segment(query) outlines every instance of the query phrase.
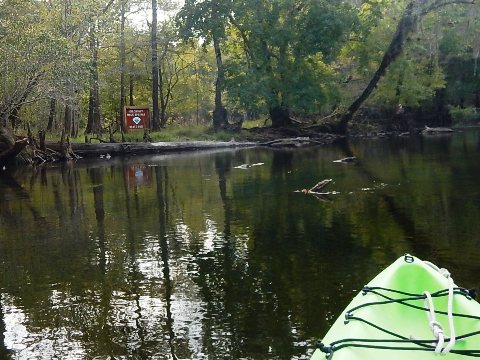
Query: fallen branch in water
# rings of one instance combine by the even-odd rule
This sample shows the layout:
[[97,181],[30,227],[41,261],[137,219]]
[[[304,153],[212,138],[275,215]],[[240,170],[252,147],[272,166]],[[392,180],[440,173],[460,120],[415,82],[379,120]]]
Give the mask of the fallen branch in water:
[[326,143],[307,137],[298,137],[294,138],[287,138],[277,139],[266,142],[260,143],[261,146],[278,147],[299,147],[309,145],[323,145]]
[[306,194],[312,193],[313,194],[322,194],[321,190],[333,180],[331,179],[325,179],[319,182],[309,189],[302,189],[302,192]]
[[335,163],[355,163],[357,162],[357,158],[353,156],[349,157],[347,157],[337,160],[332,161]]
[[453,129],[444,127],[431,127],[425,126],[425,128],[422,132],[422,134],[440,134],[453,133],[454,131]]

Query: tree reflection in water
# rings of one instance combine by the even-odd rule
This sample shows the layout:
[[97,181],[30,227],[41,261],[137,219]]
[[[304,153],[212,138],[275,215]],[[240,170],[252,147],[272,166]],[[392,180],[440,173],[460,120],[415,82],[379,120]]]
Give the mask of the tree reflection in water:
[[[409,251],[451,268],[457,282],[470,287],[478,286],[480,231],[480,195],[477,184],[480,171],[477,148],[478,136],[475,132],[446,139],[373,140],[349,144],[348,148],[337,146],[290,151],[261,149],[125,159],[98,160],[0,175],[0,358],[13,350],[13,357],[24,358],[171,358],[249,358],[262,359],[307,358],[315,343],[359,287],[397,256]],[[328,204],[295,192],[324,178],[333,178],[332,188],[341,194],[331,196]],[[356,167],[333,163],[336,159],[352,154],[361,159]],[[247,163],[265,164],[241,170],[234,167]]]
[[9,359],[11,354],[11,350],[10,350],[6,347],[5,340],[6,327],[5,325],[3,308],[2,299],[2,293],[0,293],[0,359]]

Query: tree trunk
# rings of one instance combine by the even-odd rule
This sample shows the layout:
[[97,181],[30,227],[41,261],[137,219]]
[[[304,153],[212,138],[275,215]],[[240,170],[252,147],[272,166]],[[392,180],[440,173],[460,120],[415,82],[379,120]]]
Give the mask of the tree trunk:
[[222,90],[224,77],[223,68],[223,63],[219,40],[218,37],[214,33],[213,37],[213,41],[215,54],[217,69],[217,76],[215,84],[215,107],[213,113],[213,126],[215,130],[218,130],[227,127],[227,110],[223,107],[222,98]]
[[14,107],[9,116],[10,126],[11,124],[12,129],[15,129],[17,125],[18,114],[19,112],[19,107]]
[[165,48],[164,54],[161,59],[159,65],[159,109],[160,127],[163,128],[166,126],[167,118],[168,95],[169,97],[168,90],[166,95],[164,92],[165,78],[165,73],[162,67],[164,63],[167,50]]
[[71,118],[71,129],[70,136],[74,138],[78,136],[79,121],[77,120],[79,119],[78,114],[74,109],[73,106],[70,106]]
[[64,131],[67,136],[69,136],[71,135],[73,126],[72,125],[72,110],[70,105],[68,104],[65,105],[64,116]]
[[[134,106],[134,94],[133,96],[134,90],[134,78],[133,74],[134,73],[130,73],[129,78],[129,104],[130,106]],[[133,72],[133,63],[131,69],[132,72]]]
[[49,104],[49,114],[47,127],[46,131],[50,131],[52,130],[56,115],[56,100],[55,98],[51,98]]
[[41,130],[38,132],[39,142],[39,146],[40,150],[45,151],[46,151],[46,146],[45,142],[46,134],[45,130]]
[[120,94],[119,125],[118,123],[120,129],[125,130],[124,128],[123,113],[125,105],[126,92],[125,87],[125,79],[126,57],[125,32],[125,23],[126,19],[125,15],[126,9],[125,10],[126,1],[124,0],[121,3],[121,13],[120,15],[121,19],[120,28],[120,45],[119,49],[120,65]]
[[288,108],[283,106],[277,106],[270,109],[269,112],[272,123],[272,127],[277,128],[291,125],[292,124],[291,119]]
[[[97,42],[95,32],[95,24],[93,23],[90,30],[90,48],[92,59],[91,57],[90,78],[89,106],[88,119],[86,133],[90,134],[95,133],[99,133],[100,131],[101,120],[100,115],[99,92],[98,62],[98,53]],[[71,132],[67,132],[68,135]]]
[[157,29],[157,0],[152,0],[152,15],[151,38],[151,45],[152,67],[152,129],[156,131],[160,130],[159,103],[159,75],[158,52]]

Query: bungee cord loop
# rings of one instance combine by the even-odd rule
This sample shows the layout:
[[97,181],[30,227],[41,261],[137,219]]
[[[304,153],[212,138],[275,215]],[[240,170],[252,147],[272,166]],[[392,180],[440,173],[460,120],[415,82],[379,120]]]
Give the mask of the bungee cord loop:
[[447,278],[448,282],[448,303],[447,307],[448,319],[450,335],[450,339],[448,345],[443,349],[442,354],[447,354],[454,346],[456,341],[454,324],[453,313],[453,292],[454,282],[447,269],[440,269],[440,273]]
[[428,291],[424,291],[425,298],[424,303],[424,308],[428,311],[426,312],[429,324],[437,342],[437,344],[435,348],[435,352],[439,354],[443,352],[444,339],[445,341],[444,331],[442,326],[436,319],[434,305],[431,295]]
[[445,334],[442,326],[436,319],[434,303],[431,295],[428,291],[424,291],[424,307],[427,312],[427,316],[429,324],[437,342],[435,349],[435,353],[440,354],[448,354],[454,346],[456,341],[453,317],[453,305],[454,283],[450,273],[447,269],[442,268],[440,269],[433,264],[428,262],[425,262],[447,279],[448,283],[447,318],[448,318],[449,330],[450,334],[449,341],[446,347],[443,347],[445,342]]

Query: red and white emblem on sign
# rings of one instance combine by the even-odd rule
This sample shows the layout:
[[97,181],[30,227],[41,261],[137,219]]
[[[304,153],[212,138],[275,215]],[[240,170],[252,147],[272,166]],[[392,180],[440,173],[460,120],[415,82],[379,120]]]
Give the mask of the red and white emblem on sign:
[[148,107],[140,106],[128,106],[124,108],[124,123],[126,131],[150,129],[150,112]]

